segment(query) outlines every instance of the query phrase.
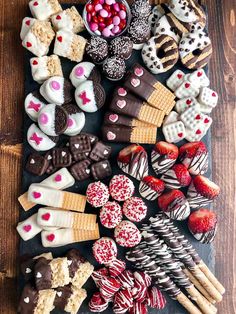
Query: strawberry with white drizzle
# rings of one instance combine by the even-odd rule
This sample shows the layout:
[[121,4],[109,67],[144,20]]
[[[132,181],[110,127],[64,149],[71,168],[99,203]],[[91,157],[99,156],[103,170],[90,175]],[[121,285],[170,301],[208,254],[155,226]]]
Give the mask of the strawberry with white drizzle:
[[162,175],[161,180],[163,180],[165,184],[166,187],[172,189],[180,189],[178,188],[189,186],[191,182],[191,177],[188,171],[184,165],[180,164],[175,164],[174,166]]
[[140,183],[139,188],[139,192],[142,197],[147,199],[148,200],[152,201],[154,200],[161,195],[165,188],[165,184],[163,181],[152,176],[145,176]]
[[147,303],[151,308],[162,309],[164,308],[166,304],[166,300],[164,296],[162,294],[158,289],[157,287],[153,286],[149,288],[147,292]]
[[206,146],[203,142],[199,141],[199,142],[186,143],[179,148],[179,157],[181,162],[188,170],[191,175],[197,175],[206,173],[208,168],[208,151]]
[[121,290],[115,294],[114,300],[113,311],[116,314],[120,314],[124,313],[130,308],[133,306],[133,298],[130,290],[128,289],[123,289],[125,290]]
[[108,306],[108,302],[104,300],[100,293],[101,292],[95,292],[92,297],[89,303],[89,308],[91,312],[95,312],[98,313],[102,312],[106,310]]

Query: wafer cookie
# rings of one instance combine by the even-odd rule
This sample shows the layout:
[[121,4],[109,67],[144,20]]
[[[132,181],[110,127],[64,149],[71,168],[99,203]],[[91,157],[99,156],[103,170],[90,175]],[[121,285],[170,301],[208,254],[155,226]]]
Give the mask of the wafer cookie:
[[130,117],[125,116],[120,114],[111,112],[110,111],[106,113],[104,117],[104,124],[119,125],[127,126],[132,127],[136,126],[139,127],[150,127],[151,125],[147,123],[140,121],[137,119]]
[[103,139],[104,141],[117,142],[128,142],[132,143],[149,144],[153,144],[156,142],[157,132],[157,128],[153,127],[130,127],[120,126],[104,125],[102,128]]
[[44,247],[57,247],[67,245],[73,243],[86,241],[95,240],[99,238],[100,238],[99,229],[98,224],[97,224],[95,229],[93,230],[85,231],[87,230],[66,229],[60,229],[53,231],[55,232],[46,231],[42,231],[41,233],[41,237],[42,243]]
[[66,210],[71,210],[75,211],[84,212],[86,203],[86,196],[74,193],[61,191],[43,186],[39,184],[31,184],[28,191],[28,200],[37,204],[45,205],[51,207],[55,207],[62,208]]
[[68,211],[52,209],[53,208],[48,208],[44,207],[46,208],[40,208],[38,211],[37,218],[37,222],[39,226],[45,227],[54,227],[67,228],[85,230],[94,230],[96,227],[96,221],[97,215],[81,213],[77,213]]
[[[48,187],[59,190],[62,190],[70,187],[74,185],[75,181],[75,180],[68,170],[66,168],[62,168],[56,172],[38,184]],[[21,195],[18,199],[18,200],[25,211],[27,211],[37,204],[34,203],[29,201],[28,198],[28,192],[25,192],[25,193]]]

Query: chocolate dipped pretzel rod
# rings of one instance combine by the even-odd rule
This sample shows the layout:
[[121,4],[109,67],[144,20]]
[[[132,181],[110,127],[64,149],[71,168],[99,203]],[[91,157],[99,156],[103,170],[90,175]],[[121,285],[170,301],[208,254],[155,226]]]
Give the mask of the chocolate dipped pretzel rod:
[[160,214],[159,217],[163,217],[162,218],[165,222],[171,231],[178,240],[189,254],[190,254],[192,258],[206,276],[212,283],[215,287],[221,294],[225,294],[225,289],[223,286],[209,269],[198,254],[196,250],[195,250],[190,242],[186,239],[184,235],[181,234],[179,230],[173,223],[169,218],[162,214]]
[[150,218],[151,226],[155,231],[165,242],[171,250],[175,256],[177,258],[185,265],[198,280],[216,302],[221,302],[223,296],[219,292],[205,275],[194,261],[191,256],[184,248],[181,244],[176,238],[169,228],[165,223],[163,219],[158,216]]
[[202,313],[185,295],[170,278],[154,261],[152,261],[150,257],[144,253],[142,249],[135,248],[128,252],[126,256],[127,260],[134,262],[138,268],[143,270],[151,277],[161,290],[166,292],[171,298],[178,301],[189,313],[194,314],[198,314]]
[[143,237],[147,246],[144,250],[148,256],[148,252],[154,253],[153,259],[159,266],[163,268],[170,277],[176,284],[178,287],[183,288],[187,291],[191,298],[196,302],[203,313],[208,314],[212,313],[217,313],[217,309],[203,296],[199,292],[190,281],[186,274],[183,271],[179,262],[174,259],[173,255],[168,252],[168,248],[166,244],[155,235],[152,231],[148,232],[149,231],[143,231],[142,234]]

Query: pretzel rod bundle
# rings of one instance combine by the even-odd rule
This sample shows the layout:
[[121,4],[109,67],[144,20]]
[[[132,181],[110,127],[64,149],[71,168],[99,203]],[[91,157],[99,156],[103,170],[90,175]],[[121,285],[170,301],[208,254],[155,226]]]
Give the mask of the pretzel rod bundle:
[[164,291],[173,299],[178,301],[189,313],[194,314],[200,314],[202,313],[184,294],[163,270],[153,261],[152,261],[150,257],[143,252],[143,250],[135,248],[128,252],[126,256],[127,260],[134,261],[136,266],[140,269],[144,270],[148,275],[152,277],[154,281],[162,291]]
[[171,279],[175,282],[178,287],[183,288],[187,291],[191,298],[196,302],[203,313],[208,314],[213,313],[211,314],[217,313],[217,309],[208,301],[203,297],[190,281],[186,274],[183,271],[179,262],[174,259],[173,255],[168,252],[168,248],[164,241],[159,239],[153,232],[143,231],[142,235],[147,245],[144,251],[147,255],[154,253],[153,260],[161,267],[165,270],[167,275],[169,275]]
[[171,250],[175,256],[177,258],[186,266],[202,285],[205,289],[216,302],[221,302],[222,296],[220,293],[211,282],[205,275],[194,261],[190,254],[186,250],[180,242],[176,238],[164,221],[160,216],[150,218],[151,226],[155,231],[165,242]]
[[209,269],[206,264],[205,264],[191,244],[185,237],[185,236],[180,233],[179,230],[168,217],[164,217],[164,215],[160,214],[158,216],[163,218],[165,222],[171,231],[178,240],[189,254],[190,254],[192,258],[206,276],[220,293],[223,294],[225,293],[225,289],[223,286]]

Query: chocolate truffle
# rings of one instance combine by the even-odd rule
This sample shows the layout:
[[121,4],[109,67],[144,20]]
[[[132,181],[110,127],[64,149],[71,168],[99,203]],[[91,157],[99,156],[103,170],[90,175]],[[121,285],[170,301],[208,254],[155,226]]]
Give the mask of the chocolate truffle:
[[106,40],[102,38],[94,36],[92,36],[87,42],[86,48],[86,52],[88,56],[92,59],[94,63],[101,63],[107,58],[108,54],[108,44]]
[[103,65],[103,72],[106,77],[110,80],[115,81],[122,79],[124,75],[126,70],[126,66],[124,60],[118,57],[114,56],[106,59]]
[[122,36],[120,37],[114,38],[111,42],[109,47],[109,51],[111,56],[116,56],[122,58],[126,60],[129,59],[132,53],[133,48],[133,44],[130,38],[126,36]]
[[145,42],[150,38],[151,32],[151,27],[149,24],[147,19],[145,18],[134,18],[131,22],[129,28],[128,27],[128,32],[129,36],[133,42],[133,49],[134,49],[138,50],[142,48]]
[[140,17],[145,18],[149,17],[149,16],[151,12],[151,7],[149,3],[149,1],[145,0],[135,0],[131,6],[131,13],[133,17]]

